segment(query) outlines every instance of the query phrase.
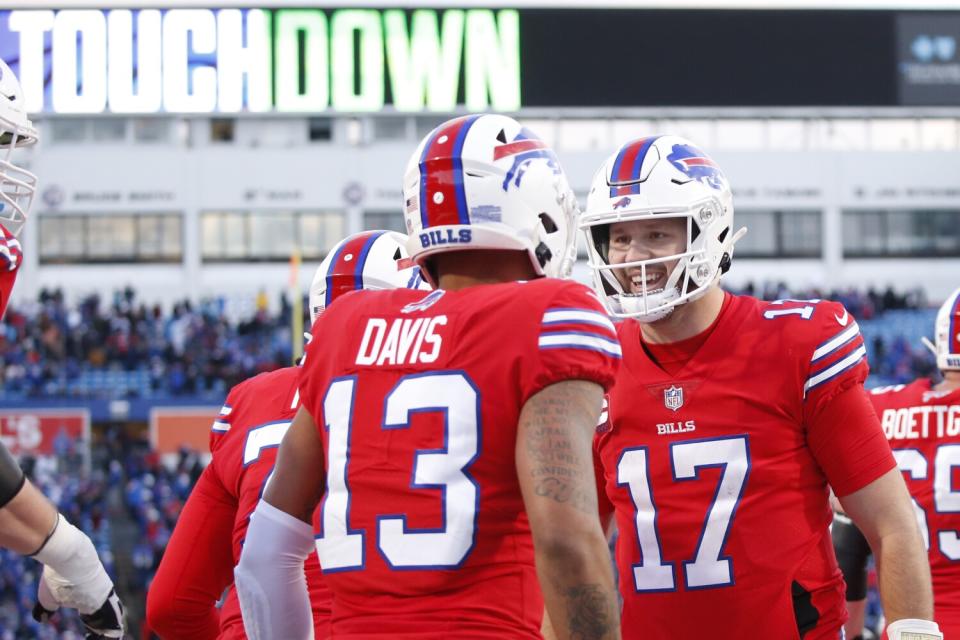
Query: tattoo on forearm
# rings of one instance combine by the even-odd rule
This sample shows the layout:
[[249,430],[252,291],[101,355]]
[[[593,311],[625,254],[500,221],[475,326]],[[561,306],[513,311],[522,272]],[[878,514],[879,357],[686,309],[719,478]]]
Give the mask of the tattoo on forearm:
[[586,491],[578,489],[572,485],[554,477],[548,477],[543,479],[535,485],[535,491],[538,496],[551,498],[559,503],[567,503],[586,513],[592,514],[597,512],[596,498]]
[[568,622],[571,638],[578,640],[601,640],[607,637],[618,625],[616,612],[610,608],[613,601],[613,594],[606,591],[599,584],[587,584],[564,588],[560,591],[567,602]]
[[586,513],[596,514],[597,506],[590,455],[589,442],[576,442],[573,438],[578,436],[588,439],[589,433],[570,435],[569,431],[557,425],[567,424],[573,421],[584,424],[593,424],[595,420],[589,399],[575,392],[563,394],[557,393],[538,398],[535,404],[526,416],[525,433],[525,445],[529,457],[534,463],[529,472],[535,480],[534,486],[536,495],[569,505]]

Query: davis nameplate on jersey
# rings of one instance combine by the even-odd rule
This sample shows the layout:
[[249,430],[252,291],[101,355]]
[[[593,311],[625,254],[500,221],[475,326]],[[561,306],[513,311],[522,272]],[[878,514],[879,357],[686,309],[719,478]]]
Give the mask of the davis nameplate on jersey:
[[673,411],[676,411],[684,405],[683,389],[674,385],[664,390],[664,403],[665,407]]

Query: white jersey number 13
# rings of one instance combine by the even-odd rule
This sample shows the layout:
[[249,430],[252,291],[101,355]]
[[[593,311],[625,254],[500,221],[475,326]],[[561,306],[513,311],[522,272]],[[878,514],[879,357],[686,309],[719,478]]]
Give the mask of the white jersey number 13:
[[[382,430],[409,429],[411,413],[440,412],[446,417],[443,449],[417,451],[414,462],[410,488],[443,488],[440,510],[444,517],[440,530],[419,530],[410,528],[404,515],[379,516],[376,533],[378,549],[388,564],[395,568],[453,568],[463,564],[474,544],[476,512],[479,488],[467,472],[478,452],[479,428],[478,392],[466,375],[460,372],[442,372],[404,376],[386,397]],[[348,480],[351,428],[357,378],[350,376],[333,381],[323,400],[325,427],[329,434],[328,461],[328,492],[322,508],[321,519],[324,534],[315,541],[323,572],[354,570],[364,567],[364,539],[367,533],[349,528],[351,494]]]

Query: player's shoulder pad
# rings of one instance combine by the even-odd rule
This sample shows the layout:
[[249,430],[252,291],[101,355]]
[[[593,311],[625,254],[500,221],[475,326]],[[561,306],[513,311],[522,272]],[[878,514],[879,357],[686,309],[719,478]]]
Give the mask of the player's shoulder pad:
[[538,343],[540,349],[559,350],[572,349],[585,352],[594,351],[606,357],[620,358],[622,353],[616,328],[599,298],[592,289],[573,281],[560,281],[560,284],[550,286],[552,295],[545,297],[539,306],[542,310]]
[[816,304],[811,320],[811,328],[817,341],[817,349],[821,349],[824,353],[834,348],[857,339],[862,340],[858,323],[851,313],[840,302],[824,300]]
[[233,418],[239,411],[244,399],[247,395],[246,391],[253,378],[248,378],[233,386],[229,391],[217,415],[214,419],[211,428],[211,438],[210,447],[213,453],[222,441],[231,431]]
[[552,306],[558,304],[568,304],[586,309],[594,310],[606,313],[600,298],[592,288],[577,281],[554,278],[542,278],[537,280],[526,283],[527,293],[535,293],[545,302]]
[[299,368],[295,366],[289,366],[276,369],[258,374],[240,384],[244,386],[243,393],[246,394],[255,393],[264,387],[288,382],[289,380],[298,377]]
[[852,371],[859,371],[858,375],[866,376],[866,369],[859,366],[866,358],[866,348],[858,324],[850,313],[841,303],[823,300],[784,300],[766,304],[762,311],[764,319],[779,329],[779,341],[784,353],[799,359],[798,363],[806,372],[806,380],[804,384],[804,397],[817,388],[826,388]]
[[856,326],[856,321],[843,305],[833,301],[817,299],[803,300],[786,299],[780,300],[759,302],[759,312],[763,320],[769,321],[769,331],[783,332],[788,340],[801,342],[815,341],[822,337],[826,337]]
[[299,367],[285,367],[253,376],[234,386],[214,422],[211,435],[224,439],[232,433],[242,432],[250,411],[273,407],[280,411],[285,410],[290,411],[294,409],[278,402],[285,402],[299,378]]
[[335,317],[341,314],[348,308],[353,308],[357,305],[368,299],[369,290],[358,289],[347,292],[337,297],[335,301],[325,308],[319,319]]
[[536,307],[542,309],[544,315],[543,320],[544,324],[572,319],[568,316],[580,314],[584,319],[589,317],[593,323],[602,325],[615,334],[616,330],[612,320],[600,299],[592,288],[575,281],[545,278],[539,281],[544,283],[540,287],[539,295],[529,297],[536,299]]

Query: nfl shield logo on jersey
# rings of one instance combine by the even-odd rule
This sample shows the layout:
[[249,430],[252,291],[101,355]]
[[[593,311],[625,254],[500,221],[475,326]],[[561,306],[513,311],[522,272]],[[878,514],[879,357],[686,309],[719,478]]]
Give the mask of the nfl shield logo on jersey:
[[664,403],[665,407],[673,411],[676,411],[683,406],[684,401],[683,394],[683,389],[674,385],[664,390]]

